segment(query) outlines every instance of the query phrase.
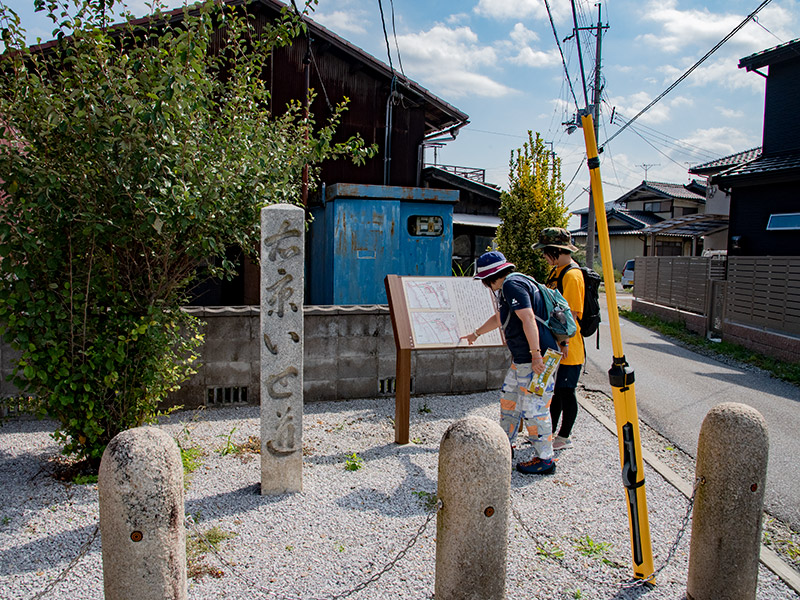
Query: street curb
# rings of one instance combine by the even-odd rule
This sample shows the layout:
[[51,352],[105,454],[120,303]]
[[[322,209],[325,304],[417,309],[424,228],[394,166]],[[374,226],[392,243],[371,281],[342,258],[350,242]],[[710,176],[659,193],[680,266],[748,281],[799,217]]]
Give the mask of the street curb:
[[[760,552],[760,562],[797,593],[800,594],[800,575],[777,554],[769,548],[762,544]],[[642,458],[647,463],[687,498],[692,498],[693,487],[649,450],[642,448]],[[598,409],[587,399],[578,396],[578,402],[580,406],[613,434],[617,436],[617,425]]]

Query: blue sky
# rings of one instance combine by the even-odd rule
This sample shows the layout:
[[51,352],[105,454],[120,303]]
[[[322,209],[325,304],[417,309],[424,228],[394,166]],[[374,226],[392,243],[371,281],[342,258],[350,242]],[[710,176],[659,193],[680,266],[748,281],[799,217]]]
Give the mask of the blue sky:
[[[392,30],[392,2],[382,0],[394,66],[411,78],[470,116],[470,122],[455,140],[438,151],[438,163],[486,169],[487,181],[506,187],[510,152],[525,141],[528,129],[541,133],[563,160],[562,175],[566,184],[578,172],[565,194],[571,210],[587,206],[588,171],[585,167],[583,137],[580,130],[568,136],[563,122],[571,119],[575,111],[543,0],[393,0],[396,40]],[[800,6],[796,0],[774,0],[759,13],[758,23],[749,23],[688,78],[607,146],[601,163],[605,200],[614,199],[646,178],[653,181],[688,182],[688,166],[760,145],[765,81],[761,76],[736,68],[740,58],[800,36]],[[603,86],[599,141],[603,142],[619,128],[621,121],[608,122],[612,112],[630,119],[724,37],[762,2],[753,0],[691,2],[687,0],[610,0],[602,2],[602,23],[609,26],[603,37],[602,60]],[[319,0],[313,19],[388,64],[387,52],[377,0]],[[1,0],[19,12],[33,42],[37,36],[50,40],[50,24],[32,12],[33,0]],[[549,0],[560,41],[572,33],[573,19],[569,0]],[[575,39],[561,43],[579,104],[584,104]],[[576,0],[579,27],[597,23],[598,3]],[[595,35],[583,31],[581,39],[587,80],[594,69]],[[146,12],[144,0],[131,0],[127,5],[137,16]]]

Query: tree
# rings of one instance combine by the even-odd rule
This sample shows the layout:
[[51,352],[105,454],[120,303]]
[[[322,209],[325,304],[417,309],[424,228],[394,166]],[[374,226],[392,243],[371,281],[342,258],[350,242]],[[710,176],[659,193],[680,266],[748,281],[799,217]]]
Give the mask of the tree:
[[[332,141],[345,104],[337,106],[330,121],[319,127],[297,102],[280,115],[270,113],[268,86],[261,78],[273,47],[287,43],[304,28],[298,15],[286,10],[270,29],[256,36],[241,8],[215,6],[212,1],[186,10],[178,22],[157,11],[148,23],[107,29],[104,12],[114,1],[74,0],[73,16],[61,16],[61,0],[52,0],[47,8],[58,28],[55,46],[27,48],[17,15],[0,3],[5,52],[0,59],[0,228],[0,325],[5,337],[22,352],[14,379],[17,386],[38,398],[40,411],[58,420],[57,437],[66,453],[97,462],[109,440],[119,431],[152,421],[164,396],[191,373],[199,342],[198,321],[179,309],[200,266],[210,265],[214,276],[231,276],[233,267],[224,254],[232,244],[249,253],[258,246],[260,208],[274,202],[299,202],[303,165],[311,165],[311,186],[315,183],[314,165],[325,159],[348,156],[358,163],[373,152],[358,137],[339,144]],[[220,53],[211,52],[213,35],[224,36]]]
[[547,227],[566,227],[568,222],[567,210],[564,201],[564,185],[561,179],[561,160],[548,152],[542,139],[537,132],[534,140],[532,131],[528,131],[528,142],[524,143],[522,148],[512,151],[509,166],[509,191],[501,193],[501,204],[499,212],[501,223],[497,233],[497,245],[507,258],[516,265],[517,270],[528,274],[541,281],[545,280],[550,268],[540,253],[532,249],[541,231]]

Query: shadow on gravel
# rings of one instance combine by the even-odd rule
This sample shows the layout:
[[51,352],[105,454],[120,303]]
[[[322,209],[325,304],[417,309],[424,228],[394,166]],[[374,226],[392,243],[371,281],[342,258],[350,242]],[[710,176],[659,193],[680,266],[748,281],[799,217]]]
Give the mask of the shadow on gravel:
[[[0,551],[0,576],[5,576],[42,570],[54,567],[65,568],[83,546],[90,538],[96,525],[92,524],[73,530],[41,538],[29,543]],[[99,534],[88,553],[100,552]],[[37,562],[30,561],[32,557],[41,557],[41,561]]]

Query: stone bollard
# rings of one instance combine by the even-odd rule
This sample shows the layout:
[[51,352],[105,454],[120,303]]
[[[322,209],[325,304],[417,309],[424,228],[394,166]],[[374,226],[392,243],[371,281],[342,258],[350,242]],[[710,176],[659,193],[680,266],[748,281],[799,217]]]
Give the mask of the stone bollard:
[[470,599],[479,600],[497,600],[505,598],[508,520],[510,509],[511,454],[507,435],[497,423],[481,417],[467,417],[451,425],[445,433],[440,444],[438,479],[438,495],[442,502],[442,507],[437,516],[435,593],[436,600]]
[[138,427],[120,433],[111,440],[102,457],[98,479],[100,523],[105,600],[185,600],[187,596],[183,471],[180,453],[175,441],[166,433],[154,427]]
[[302,492],[303,352],[304,244],[305,211],[297,206],[279,204],[263,208],[261,212],[261,309],[260,322],[263,341],[260,352],[261,480],[261,495]]
[[763,504],[769,445],[766,424],[761,414],[749,406],[738,403],[722,403],[711,409],[702,423],[698,444],[696,478],[700,480],[695,497],[692,522],[687,595],[688,600],[737,600],[756,599]]

